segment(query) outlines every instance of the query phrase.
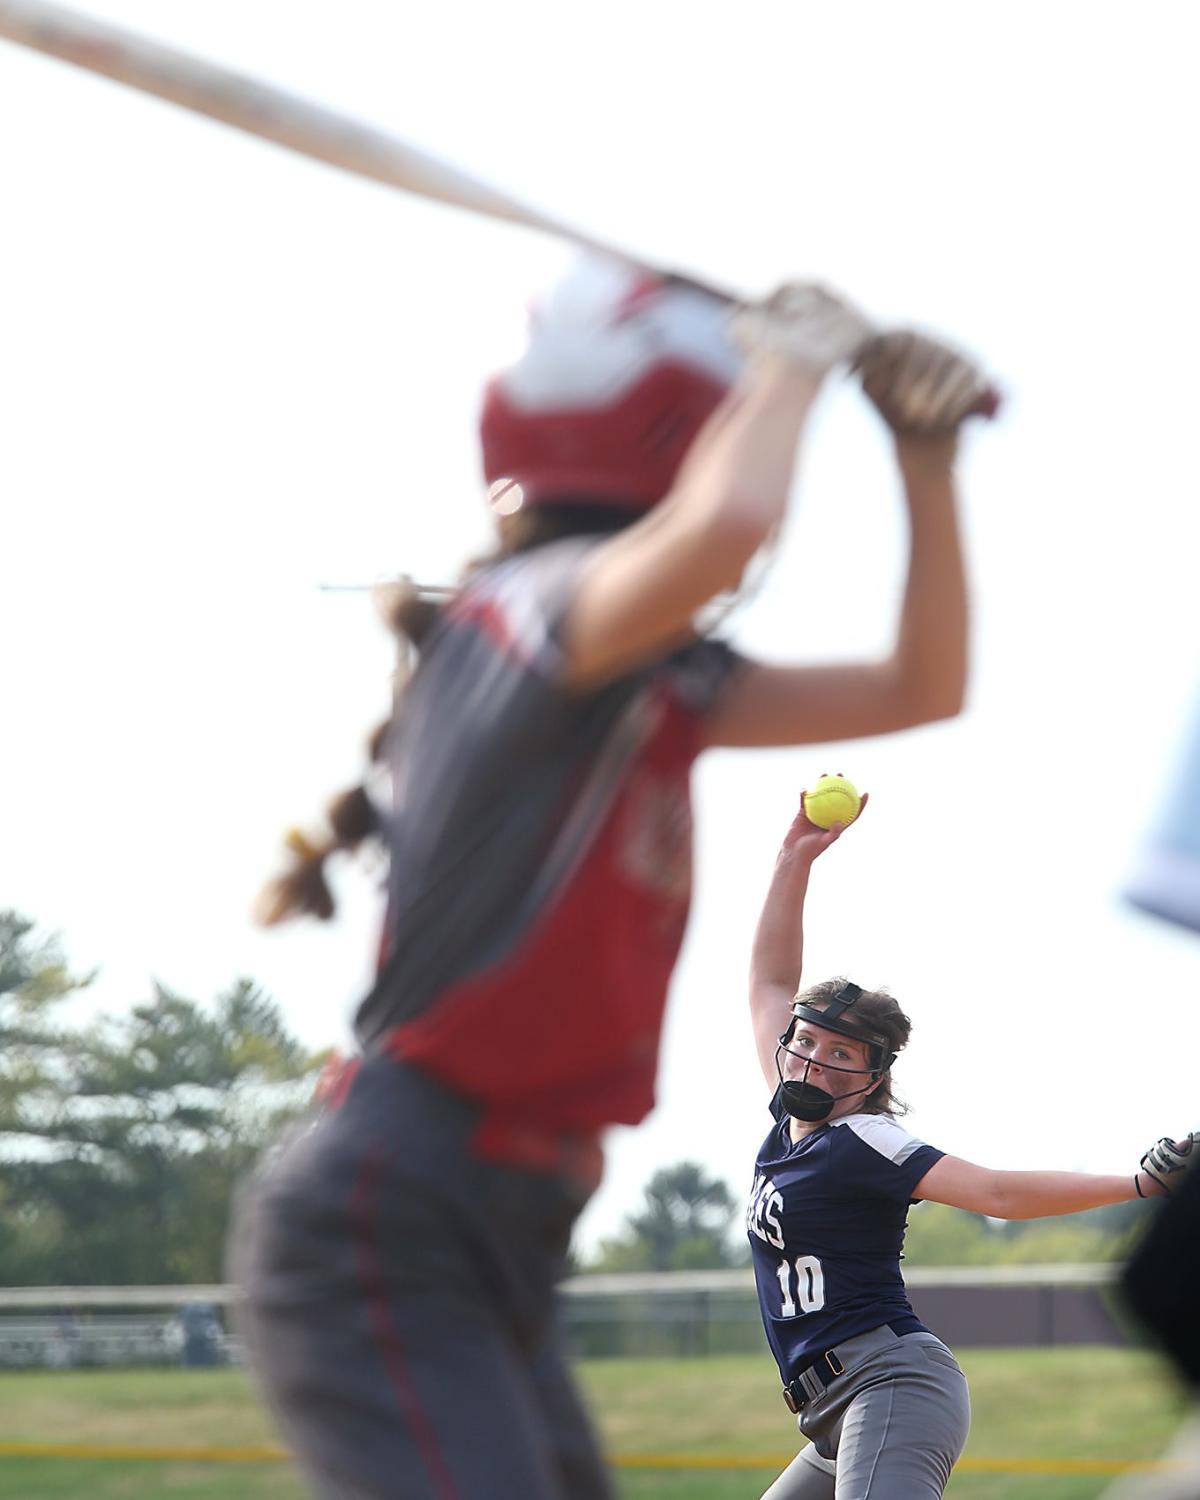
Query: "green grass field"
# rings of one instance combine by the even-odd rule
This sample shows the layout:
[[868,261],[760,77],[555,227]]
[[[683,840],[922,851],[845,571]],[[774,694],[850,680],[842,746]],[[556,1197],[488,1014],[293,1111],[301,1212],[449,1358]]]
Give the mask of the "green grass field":
[[[985,1460],[1152,1460],[1160,1455],[1179,1420],[1182,1401],[1154,1358],[1142,1353],[1106,1348],[967,1352],[960,1356],[971,1382],[975,1421],[965,1460],[947,1492],[957,1500],[1082,1500],[1101,1494],[1109,1481],[1103,1475],[976,1472],[972,1465]],[[682,1361],[594,1361],[579,1368],[610,1451],[618,1460],[660,1456],[749,1461],[745,1468],[673,1470],[621,1466],[618,1485],[626,1500],[753,1500],[797,1447],[768,1360],[742,1356]],[[240,1371],[131,1371],[0,1373],[0,1442],[97,1444],[127,1447],[258,1447],[272,1440],[269,1428]],[[298,1500],[307,1493],[286,1464],[0,1456],[0,1494],[7,1500],[62,1500],[83,1496],[93,1500]]]

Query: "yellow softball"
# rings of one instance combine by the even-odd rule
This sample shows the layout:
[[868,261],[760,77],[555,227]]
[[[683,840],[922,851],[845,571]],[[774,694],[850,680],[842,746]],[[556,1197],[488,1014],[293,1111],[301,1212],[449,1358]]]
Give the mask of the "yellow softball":
[[804,797],[804,810],[809,821],[823,829],[830,829],[835,823],[848,824],[857,817],[861,804],[860,795],[852,783],[841,775],[827,776],[820,778]]

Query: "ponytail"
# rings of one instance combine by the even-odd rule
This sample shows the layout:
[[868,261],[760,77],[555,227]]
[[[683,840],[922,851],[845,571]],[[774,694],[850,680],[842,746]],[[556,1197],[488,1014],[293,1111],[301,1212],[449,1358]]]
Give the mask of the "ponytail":
[[[259,926],[274,926],[298,916],[312,916],[325,922],[334,916],[335,902],[324,869],[329,856],[341,851],[353,852],[366,842],[382,838],[383,820],[365,785],[361,784],[333,796],[324,810],[325,829],[314,835],[294,826],[285,833],[284,844],[291,861],[287,869],[266,884],[254,902],[253,915]],[[408,578],[376,590],[376,605],[381,618],[400,642],[400,663],[395,682],[394,699],[400,696],[414,653],[427,638],[441,615],[441,591],[422,591]],[[376,726],[366,742],[370,765],[384,761],[392,721],[390,717]]]

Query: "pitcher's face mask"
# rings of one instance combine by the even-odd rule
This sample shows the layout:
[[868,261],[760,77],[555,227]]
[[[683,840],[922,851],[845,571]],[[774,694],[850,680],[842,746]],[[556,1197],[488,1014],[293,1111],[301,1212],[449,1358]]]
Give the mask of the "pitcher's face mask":
[[[852,1009],[863,993],[861,987],[847,982],[823,1009],[807,1005],[798,998],[793,1004],[791,1021],[778,1043],[776,1061],[782,1103],[788,1113],[801,1121],[814,1124],[828,1118],[839,1099],[852,1098],[872,1092],[897,1056],[884,1038],[855,1023]],[[804,1025],[814,1026],[866,1045],[869,1067],[863,1068],[823,1061],[816,1065],[810,1053],[796,1049],[793,1043],[797,1028]],[[813,1066],[818,1066],[822,1074],[830,1073],[866,1076],[869,1080],[865,1086],[837,1096],[809,1079]],[[789,1077],[784,1077],[783,1058],[785,1053],[802,1065]]]

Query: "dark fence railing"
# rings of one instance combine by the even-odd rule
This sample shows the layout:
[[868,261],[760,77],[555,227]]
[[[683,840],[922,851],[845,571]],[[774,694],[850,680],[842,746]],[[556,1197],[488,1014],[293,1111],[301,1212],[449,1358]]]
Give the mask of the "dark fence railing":
[[[238,1344],[228,1316],[236,1291],[225,1287],[0,1288],[0,1368],[229,1363],[238,1359]],[[562,1285],[562,1318],[568,1345],[574,1357],[694,1357],[763,1351],[762,1334],[751,1272],[735,1271],[578,1276]],[[905,1276],[914,1308],[925,1323],[954,1347],[1125,1344],[1131,1337],[1113,1291],[1117,1266],[1057,1266],[910,1268]]]

